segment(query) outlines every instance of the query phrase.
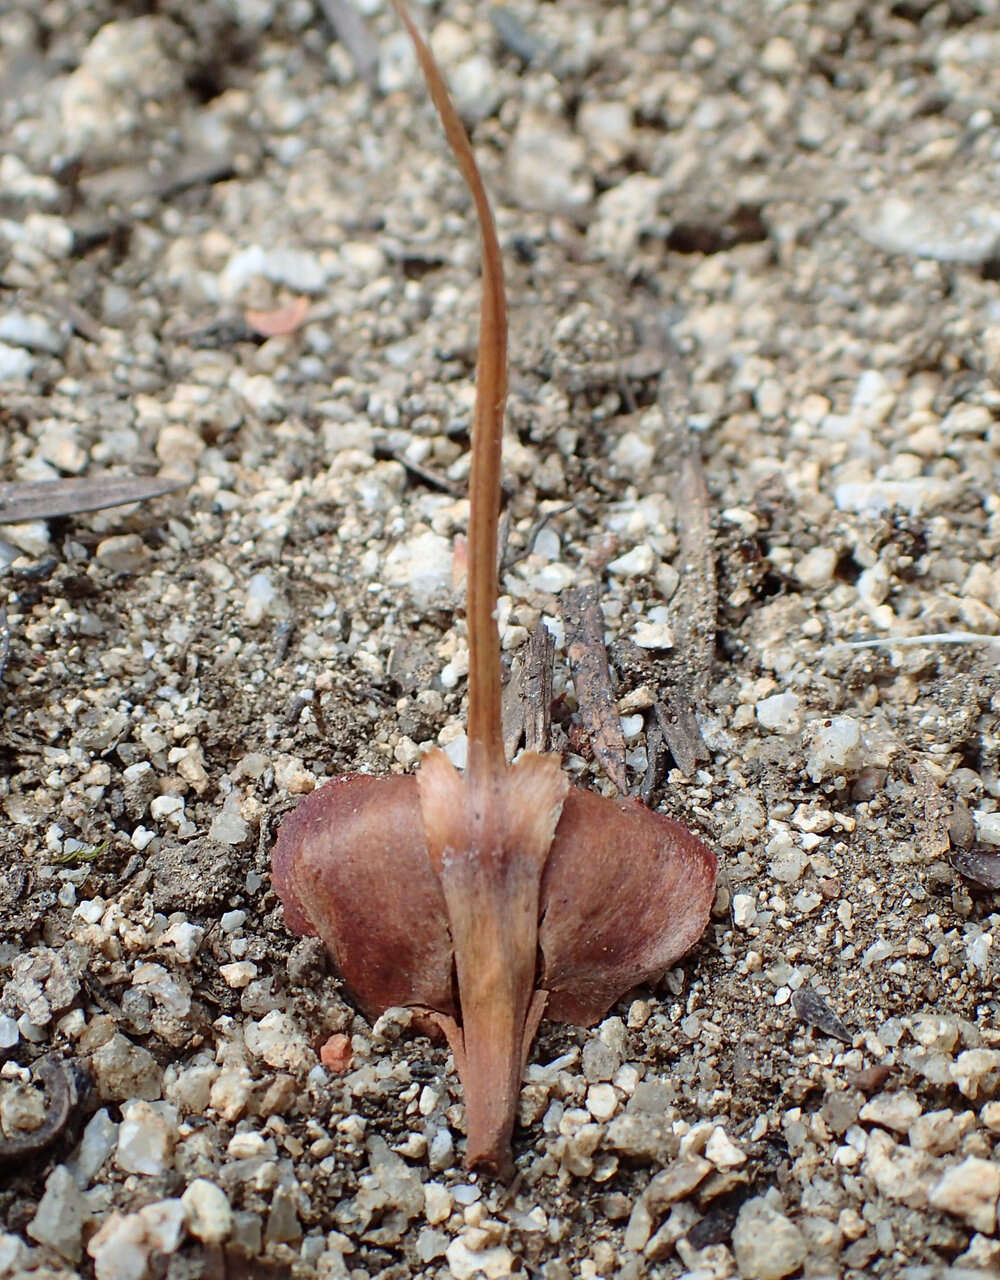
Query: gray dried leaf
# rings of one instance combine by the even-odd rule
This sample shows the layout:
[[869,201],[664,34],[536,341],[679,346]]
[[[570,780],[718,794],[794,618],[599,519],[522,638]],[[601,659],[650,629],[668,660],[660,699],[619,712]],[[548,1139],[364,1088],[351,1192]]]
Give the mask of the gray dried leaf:
[[708,760],[710,756],[701,734],[691,703],[679,688],[668,693],[662,703],[656,703],[654,709],[658,726],[678,768],[686,775],[691,776],[699,760]]
[[165,494],[186,486],[189,482],[182,478],[109,475],[50,481],[0,483],[0,523],[17,523],[33,520],[54,518],[142,501]]
[[960,800],[956,800],[947,822],[949,839],[952,849],[967,851],[971,849],[976,840],[976,828],[974,820],[967,806]]
[[589,736],[596,759],[621,793],[626,792],[625,744],[610,675],[607,652],[604,642],[604,620],[594,587],[584,587],[565,591],[559,600],[566,631],[566,647],[583,727]]
[[796,991],[792,998],[792,1007],[800,1018],[809,1025],[815,1027],[823,1033],[849,1044],[853,1042],[853,1038],[849,1030],[815,990],[809,987],[803,987]]
[[952,866],[963,878],[986,890],[1000,890],[1000,852],[973,849],[953,851],[951,858]]

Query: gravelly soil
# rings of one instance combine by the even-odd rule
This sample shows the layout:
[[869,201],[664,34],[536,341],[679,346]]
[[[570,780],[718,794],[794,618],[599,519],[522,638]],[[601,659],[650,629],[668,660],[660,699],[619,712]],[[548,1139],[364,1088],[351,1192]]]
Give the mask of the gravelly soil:
[[[318,945],[289,936],[267,877],[272,830],[297,797],[337,772],[406,770],[435,742],[462,759],[465,647],[451,563],[464,528],[478,260],[470,211],[394,18],[375,0],[362,8],[380,62],[369,85],[312,0],[15,3],[0,16],[0,445],[5,481],[94,475],[108,468],[187,475],[188,490],[134,507],[0,530],[11,651],[4,675],[0,895],[0,1155],[46,1129],[43,1059],[75,1063],[66,1125],[46,1148],[0,1166],[0,1273],[127,1279],[213,1275],[882,1276],[998,1274],[1000,1040],[996,996],[998,813],[1000,452],[1000,13],[992,2],[809,5],[514,2],[499,12],[461,2],[419,9],[467,121],[495,204],[513,301],[503,648],[511,658],[543,617],[557,634],[555,731],[577,780],[606,790],[581,730],[561,639],[559,594],[572,584],[599,583],[635,789],[645,775],[651,710],[679,669],[668,646],[679,603],[677,466],[658,393],[668,331],[682,353],[712,505],[719,598],[715,659],[698,715],[710,756],[691,776],[670,768],[652,798],[714,845],[723,864],[713,923],[686,963],[591,1032],[543,1024],[527,1076],[511,1189],[464,1175],[461,1095],[447,1053],[388,1016],[374,1030],[352,1011]],[[268,314],[301,296],[310,309],[294,333],[262,338]]]

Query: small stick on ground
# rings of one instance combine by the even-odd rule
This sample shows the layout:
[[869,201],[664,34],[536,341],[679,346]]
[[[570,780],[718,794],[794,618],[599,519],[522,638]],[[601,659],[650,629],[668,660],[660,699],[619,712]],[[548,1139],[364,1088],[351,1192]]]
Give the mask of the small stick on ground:
[[644,804],[651,805],[653,794],[662,773],[664,750],[664,742],[658,719],[655,715],[648,723],[646,735],[647,767],[639,787],[639,795]]
[[604,771],[623,795],[627,789],[625,766],[625,744],[616,702],[612,689],[607,652],[604,641],[604,621],[595,587],[585,587],[565,591],[561,597],[561,611],[566,629],[567,650],[583,726],[590,737],[594,754]]
[[525,556],[531,554],[535,540],[550,520],[563,514],[573,509],[575,504],[567,503],[545,512],[538,516],[532,524],[527,535],[523,549],[507,550],[501,560],[501,571],[508,570],[521,559]]
[[501,710],[505,755],[510,760],[523,740],[525,750],[543,752],[549,750],[551,734],[551,717],[554,641],[548,629],[540,622],[513,662],[511,676],[503,690],[501,698]]
[[529,640],[524,671],[524,729],[525,749],[529,751],[545,752],[549,749],[550,737],[554,650],[555,646],[553,637],[544,623],[539,622]]
[[431,487],[457,497],[463,495],[464,491],[463,486],[451,480],[442,473],[410,459],[401,451],[391,451],[388,455],[391,459],[399,463],[405,470]]
[[704,742],[690,703],[680,690],[675,690],[668,693],[662,702],[657,702],[654,707],[657,724],[678,768],[686,775],[693,775],[698,760],[709,760],[710,754]]
[[511,760],[521,744],[524,734],[525,712],[525,670],[527,662],[527,649],[523,648],[513,659],[510,676],[503,688],[501,696],[501,717],[505,758]]
[[678,522],[680,582],[673,600],[676,662],[675,681],[681,691],[687,691],[690,703],[696,706],[706,697],[714,654],[717,614],[717,593],[710,508],[698,442],[690,428],[690,388],[686,367],[674,341],[669,337],[665,362],[657,398],[667,427],[668,459],[672,456],[678,478],[674,496],[678,511],[684,513]]
[[2,682],[9,659],[11,643],[11,636],[6,603],[2,603],[0,607],[0,682]]

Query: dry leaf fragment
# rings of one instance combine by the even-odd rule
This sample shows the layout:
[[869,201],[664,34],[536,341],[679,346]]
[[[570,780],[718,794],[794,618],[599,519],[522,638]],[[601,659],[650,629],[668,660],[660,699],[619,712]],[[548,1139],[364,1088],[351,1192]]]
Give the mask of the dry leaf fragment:
[[564,592],[561,598],[561,610],[566,629],[566,644],[583,727],[590,735],[592,750],[621,794],[626,791],[625,744],[612,686],[604,637],[604,620],[595,590],[590,586]]
[[17,523],[39,519],[48,519],[124,505],[161,496],[188,485],[189,481],[180,478],[161,476],[97,475],[71,479],[0,483],[0,523]]
[[292,334],[300,328],[308,315],[311,305],[309,299],[304,297],[298,297],[290,302],[277,308],[266,310],[248,309],[244,311],[244,318],[249,328],[261,337],[267,338]]
[[845,1025],[818,993],[812,987],[801,987],[792,995],[792,1006],[800,1018],[809,1025],[814,1026],[824,1034],[838,1039],[847,1044],[853,1043],[853,1037]]
[[845,1074],[845,1078],[849,1084],[867,1094],[877,1093],[893,1073],[893,1068],[885,1064],[875,1064],[868,1067],[855,1070],[848,1070]]
[[981,849],[955,850],[951,855],[952,866],[963,878],[980,888],[990,891],[1000,890],[1000,852]]

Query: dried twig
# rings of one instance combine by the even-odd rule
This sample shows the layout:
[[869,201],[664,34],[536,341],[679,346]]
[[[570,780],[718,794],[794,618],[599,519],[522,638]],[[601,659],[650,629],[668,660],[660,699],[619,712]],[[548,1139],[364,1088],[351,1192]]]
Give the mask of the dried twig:
[[524,734],[525,705],[524,696],[526,659],[527,649],[522,649],[514,658],[511,667],[510,676],[503,688],[501,696],[501,722],[505,756],[508,760],[512,759],[521,744]]
[[691,703],[695,705],[703,701],[707,692],[714,653],[717,612],[717,587],[713,554],[713,538],[708,497],[698,444],[690,428],[690,389],[687,371],[680,353],[668,334],[664,372],[661,376],[658,399],[677,466],[678,479],[674,495],[678,511],[683,513],[678,530],[680,546],[680,582],[674,597],[677,683],[689,692]]
[[550,735],[554,648],[554,639],[546,626],[540,622],[532,634],[528,644],[524,678],[524,734],[526,751],[548,751]]
[[604,619],[593,586],[565,591],[561,597],[561,611],[566,628],[567,651],[583,725],[590,736],[595,756],[620,792],[624,794],[627,788],[625,768],[625,744],[617,707],[612,688],[604,637]]
[[840,650],[857,650],[882,647],[912,647],[959,644],[985,644],[1000,645],[1000,636],[959,630],[939,633],[924,633],[913,635],[891,635],[839,642],[827,646],[827,651],[832,652]]
[[508,759],[512,758],[523,740],[526,751],[546,751],[550,748],[552,687],[554,640],[544,623],[540,622],[513,662],[510,677],[501,695],[501,713],[505,754]]
[[669,691],[663,702],[655,703],[654,710],[658,726],[678,768],[687,776],[693,774],[697,761],[710,759],[710,754],[705,744],[690,704],[680,691]]
[[457,497],[464,493],[464,487],[460,484],[453,481],[445,474],[416,462],[406,456],[405,452],[393,450],[389,452],[388,457],[397,462],[408,472],[415,477],[421,480],[430,487]]
[[662,772],[664,752],[664,744],[663,735],[658,722],[658,718],[654,716],[647,726],[646,737],[647,766],[639,788],[639,794],[644,804],[651,805],[653,794]]
[[550,520],[567,512],[574,508],[575,503],[567,503],[540,514],[533,522],[526,537],[523,549],[507,549],[501,560],[501,571],[506,571],[513,567],[522,557],[531,553],[535,540]]
[[[191,148],[175,152],[160,168],[152,169],[147,160],[107,168],[80,180],[79,190],[89,204],[121,209],[149,199],[164,200],[196,186],[209,185],[231,178],[234,174],[232,153],[228,151],[212,151]],[[108,221],[116,225],[121,220],[113,218]]]
[[11,637],[6,602],[0,605],[0,681],[3,680],[9,658],[11,641]]
[[54,518],[127,504],[157,497],[187,486],[189,480],[173,477],[150,477],[106,475],[52,481],[0,483],[0,524]]

